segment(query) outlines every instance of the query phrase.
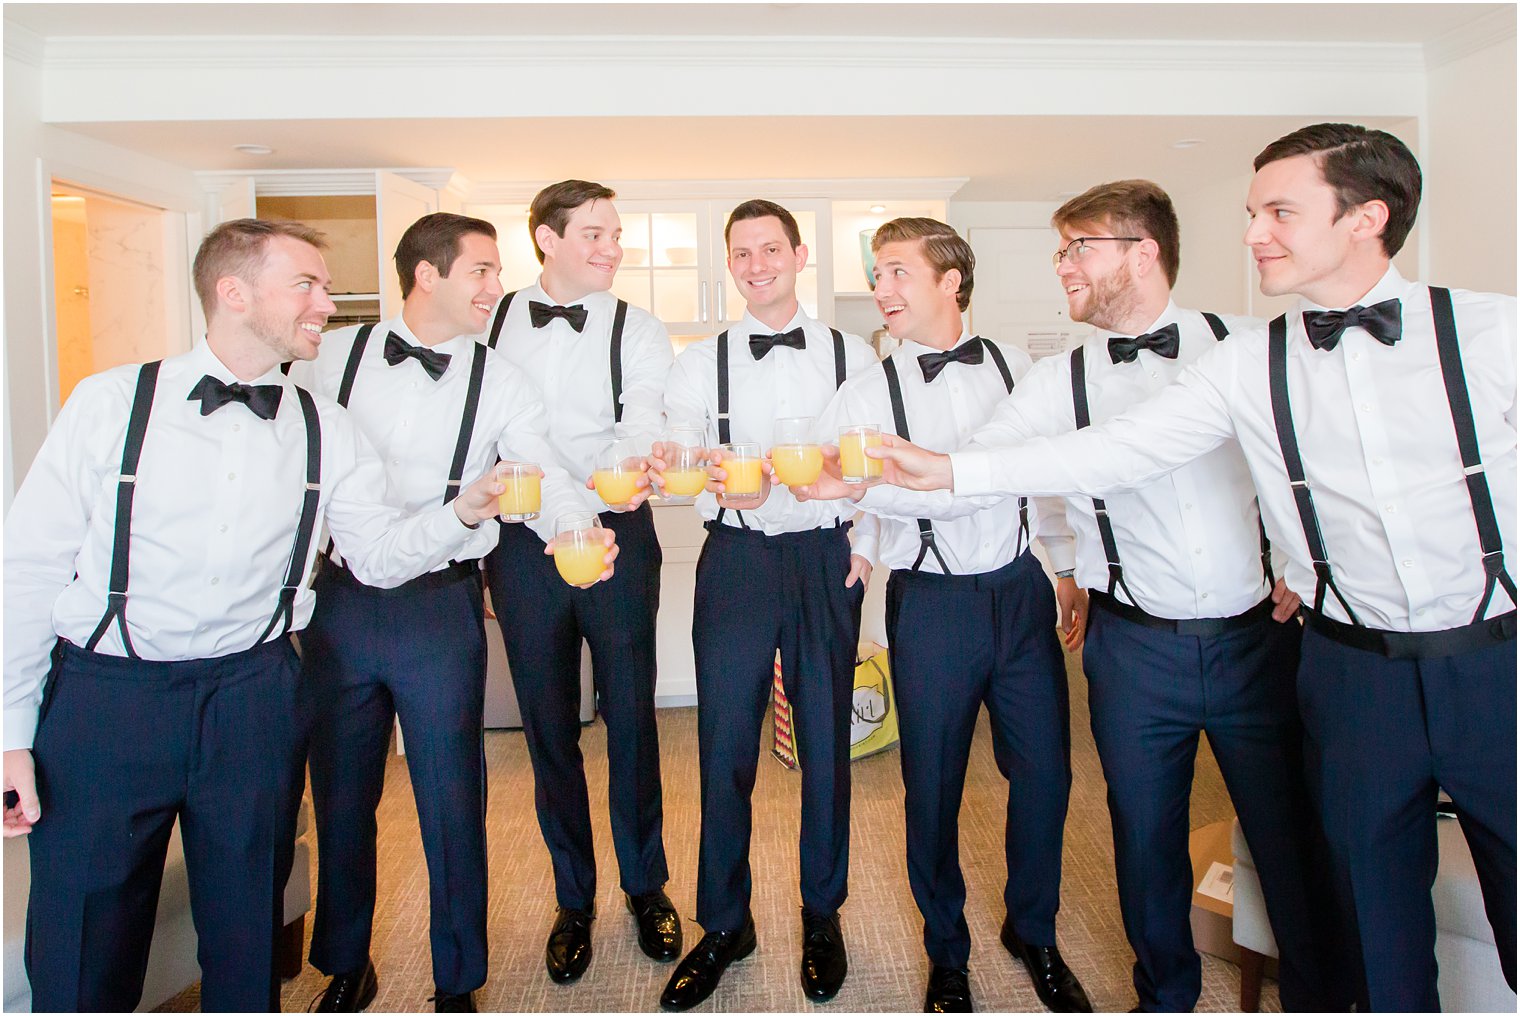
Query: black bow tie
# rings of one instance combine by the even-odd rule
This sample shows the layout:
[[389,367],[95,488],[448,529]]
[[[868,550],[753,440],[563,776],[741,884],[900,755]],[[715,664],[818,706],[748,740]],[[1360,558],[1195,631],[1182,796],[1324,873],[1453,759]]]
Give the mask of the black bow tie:
[[261,419],[272,420],[276,415],[284,387],[278,384],[262,385],[226,384],[209,375],[204,375],[189,394],[187,401],[199,401],[201,405],[201,416],[208,416],[229,402],[241,402]]
[[760,360],[769,353],[771,349],[778,345],[800,350],[805,348],[805,337],[803,328],[799,326],[787,332],[767,335],[750,335],[749,344],[752,355],[755,360]]
[[1108,338],[1108,350],[1112,363],[1133,362],[1141,349],[1148,349],[1162,357],[1176,360],[1179,350],[1179,328],[1175,322],[1154,331],[1131,337],[1115,336]]
[[416,359],[433,380],[439,380],[446,371],[452,355],[408,343],[393,331],[387,334],[384,347],[384,358],[389,365],[396,366],[409,357]]
[[1381,344],[1392,346],[1400,339],[1402,330],[1401,303],[1398,299],[1391,299],[1366,307],[1358,305],[1343,311],[1303,311],[1303,321],[1311,344],[1317,349],[1329,351],[1336,347],[1345,329],[1359,325]]
[[578,333],[583,331],[587,318],[588,311],[583,305],[569,306],[551,305],[533,301],[529,306],[531,324],[535,328],[543,328],[556,318],[563,318]]
[[984,350],[982,341],[973,339],[950,350],[941,352],[920,354],[918,360],[925,383],[931,383],[947,365],[952,362],[960,362],[971,365],[980,365],[984,359]]

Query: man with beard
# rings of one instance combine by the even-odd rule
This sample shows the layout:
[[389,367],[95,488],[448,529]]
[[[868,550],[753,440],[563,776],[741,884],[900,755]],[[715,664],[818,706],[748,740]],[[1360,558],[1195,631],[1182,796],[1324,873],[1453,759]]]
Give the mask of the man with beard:
[[494,468],[450,501],[409,516],[389,504],[384,467],[345,411],[291,384],[277,369],[285,360],[314,358],[332,304],[320,233],[298,224],[243,219],[220,224],[205,238],[194,262],[195,286],[207,319],[207,336],[186,353],[153,363],[115,368],[82,381],[64,407],[15,498],[5,529],[5,836],[31,834],[31,884],[26,955],[36,1011],[132,1011],[141,995],[167,847],[176,818],[181,824],[206,1010],[278,1011],[273,945],[291,862],[305,751],[306,705],[290,634],[308,623],[315,598],[305,583],[324,521],[353,572],[370,585],[397,587],[460,554],[497,507]]

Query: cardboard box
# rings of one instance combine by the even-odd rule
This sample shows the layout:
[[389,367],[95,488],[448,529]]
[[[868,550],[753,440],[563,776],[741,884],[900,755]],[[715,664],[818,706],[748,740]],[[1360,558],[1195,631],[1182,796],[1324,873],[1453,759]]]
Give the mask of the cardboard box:
[[[1188,839],[1193,879],[1191,925],[1195,948],[1199,951],[1239,965],[1241,949],[1233,940],[1234,859],[1232,849],[1232,819],[1214,823],[1193,831]],[[1277,978],[1276,959],[1267,957],[1265,976]]]

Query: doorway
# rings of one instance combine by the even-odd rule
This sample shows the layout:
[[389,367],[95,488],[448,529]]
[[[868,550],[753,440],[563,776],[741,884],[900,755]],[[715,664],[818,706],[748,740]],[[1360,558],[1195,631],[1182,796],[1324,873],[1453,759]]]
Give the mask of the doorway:
[[78,382],[86,376],[119,365],[157,359],[171,352],[165,277],[167,211],[54,179],[51,188],[54,296],[59,405],[63,403]]

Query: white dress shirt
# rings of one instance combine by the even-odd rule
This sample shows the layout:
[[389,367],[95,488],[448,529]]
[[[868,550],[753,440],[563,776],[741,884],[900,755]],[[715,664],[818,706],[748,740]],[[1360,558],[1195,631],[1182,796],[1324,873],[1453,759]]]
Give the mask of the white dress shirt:
[[[422,345],[400,316],[376,325],[363,351],[348,404],[349,412],[384,463],[391,489],[409,513],[442,503],[459,434],[476,342],[472,336],[459,336],[430,348],[450,357],[445,373],[435,381],[417,360],[410,357],[393,366],[384,359],[386,336],[393,331],[409,345]],[[543,470],[541,516],[526,524],[547,542],[553,538],[556,517],[583,510],[581,496],[547,444],[545,411],[539,393],[528,378],[496,350],[484,350],[487,359],[471,443],[460,480],[466,486],[501,460],[537,463]],[[291,379],[321,395],[336,400],[359,327],[355,326],[324,334],[317,359],[293,365]],[[498,535],[497,523],[489,522],[475,530],[458,560],[482,558],[495,547]]]
[[576,485],[584,511],[601,512],[609,509],[594,492],[580,486],[595,472],[597,456],[617,439],[632,439],[644,455],[664,431],[664,385],[675,355],[664,324],[640,307],[628,307],[621,346],[623,419],[615,424],[611,381],[610,336],[618,298],[607,292],[592,293],[568,306],[584,306],[588,312],[584,329],[579,333],[563,318],[552,319],[542,329],[531,326],[529,304],[535,302],[556,305],[538,283],[516,292],[495,348],[531,380],[541,393],[548,418],[548,439],[557,459]]
[[[781,330],[764,325],[748,313],[728,333],[730,442],[754,442],[765,455],[774,446],[774,420],[792,417],[819,417],[837,392],[834,342],[829,327],[799,310]],[[708,448],[719,444],[717,380],[717,336],[689,345],[674,362],[666,387],[666,408],[671,427],[686,425],[703,430]],[[758,509],[744,509],[745,525],[769,535],[810,530],[854,517],[854,507],[843,501],[797,501],[786,486],[777,485]],[[846,376],[852,378],[878,365],[873,349],[859,337],[844,334]],[[806,348],[774,347],[760,360],[755,360],[749,346],[750,336],[787,332],[802,327]],[[854,552],[873,560],[875,549],[874,524],[855,534]],[[705,491],[697,496],[696,507],[704,519],[716,519],[719,511],[716,496]],[[734,509],[725,513],[723,525],[740,526]]]
[[[1404,280],[1392,267],[1357,304],[1367,306],[1393,298],[1402,300],[1403,338],[1385,347],[1360,327],[1349,327],[1333,351],[1315,350],[1307,340],[1301,311],[1320,309],[1304,300],[1289,317],[1287,370],[1294,425],[1336,585],[1365,625],[1385,630],[1429,632],[1469,624],[1485,587],[1480,546],[1437,356],[1428,287]],[[1103,496],[1145,485],[1235,437],[1242,448],[1259,495],[1268,536],[1288,556],[1287,583],[1310,603],[1317,584],[1275,431],[1268,384],[1266,328],[1228,338],[1180,373],[1178,381],[1150,400],[1091,430],[1054,440],[1040,438],[1015,448],[963,451],[951,456],[956,489],[969,494],[1018,489]],[[1516,499],[1516,301],[1512,297],[1452,290],[1463,367],[1508,568],[1513,575]],[[1500,588],[1487,607],[1486,617],[1515,609]],[[1323,607],[1332,618],[1346,619],[1332,594]]]
[[[983,574],[1007,565],[1018,553],[1019,508],[1017,498],[982,499],[974,504],[963,499],[935,506],[932,498],[879,483],[868,490],[857,506],[881,518],[880,560],[892,569],[912,569],[922,547],[917,518],[934,518],[935,544],[953,574]],[[896,364],[911,439],[922,447],[945,451],[962,446],[1008,394],[1001,372],[987,353],[981,364],[949,363],[931,383],[925,383],[917,356],[940,351],[907,340],[889,357]],[[819,424],[835,443],[839,428],[857,424],[876,424],[885,432],[895,432],[894,417],[884,369],[879,365],[845,384]],[[1030,527],[1051,550],[1070,543],[1059,498],[1051,498],[1030,504]],[[1032,361],[1023,350],[999,343],[1018,388]],[[925,555],[920,570],[938,573],[944,571],[932,552]],[[972,338],[963,332],[957,346]]]
[[[202,340],[189,352],[163,361],[140,459],[131,521],[130,570],[126,618],[136,653],[145,660],[168,661],[215,658],[250,649],[273,617],[292,553],[306,482],[306,428],[294,385],[276,369],[252,383],[285,388],[274,420],[261,420],[241,404],[227,404],[204,418],[188,394],[204,374],[230,384],[237,380]],[[84,646],[106,611],[122,451],[139,368],[132,364],[86,378],[72,393],[18,491],[5,525],[5,749],[31,747],[50,653],[58,636]],[[440,504],[411,517],[396,506],[379,459],[347,414],[331,400],[315,396],[321,427],[321,489],[317,525],[325,520],[354,573],[367,584],[394,588],[459,554],[472,535],[449,507]],[[303,585],[294,599],[292,631],[307,625],[315,595]],[[109,655],[127,655],[114,622],[94,650]],[[314,532],[305,567],[321,548]]]

